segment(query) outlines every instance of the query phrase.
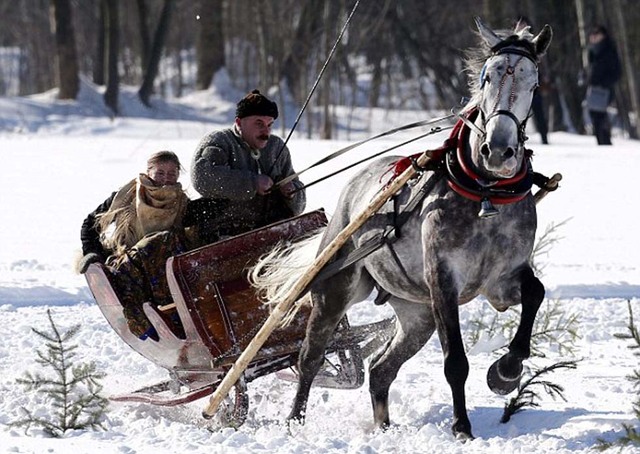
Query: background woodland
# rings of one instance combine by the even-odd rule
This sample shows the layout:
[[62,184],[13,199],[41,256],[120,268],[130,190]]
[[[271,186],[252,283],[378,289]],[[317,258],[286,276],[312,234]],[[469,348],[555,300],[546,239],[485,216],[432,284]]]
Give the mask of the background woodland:
[[[196,90],[208,89],[216,72],[225,70],[234,87],[245,92],[257,87],[273,96],[280,104],[291,103],[299,108],[303,105],[337,37],[357,0],[78,0],[4,0],[0,2],[0,96],[28,95],[58,88],[60,99],[75,99],[82,79],[104,87],[104,101],[118,116],[118,95],[121,85],[136,86],[141,101],[152,108],[152,96],[178,98]],[[545,98],[551,130],[583,132],[583,113],[581,105],[586,87],[581,83],[586,63],[586,35],[593,24],[605,24],[614,38],[623,64],[623,76],[617,87],[615,106],[619,125],[631,138],[638,138],[638,69],[640,62],[640,0],[467,0],[445,1],[419,0],[361,0],[348,28],[309,105],[316,118],[307,125],[308,134],[330,139],[336,106],[395,109],[449,110],[468,94],[463,64],[464,50],[475,44],[473,16],[479,15],[494,29],[509,28],[520,15],[528,17],[536,34],[546,22],[554,29],[554,41],[542,64],[540,89]]]

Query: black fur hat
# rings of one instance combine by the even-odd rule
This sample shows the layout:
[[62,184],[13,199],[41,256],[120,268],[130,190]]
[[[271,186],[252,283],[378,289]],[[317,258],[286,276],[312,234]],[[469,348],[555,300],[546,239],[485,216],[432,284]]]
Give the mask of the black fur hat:
[[270,100],[259,92],[259,90],[255,89],[238,102],[236,110],[236,118],[243,118],[254,115],[265,116],[269,116],[274,118],[274,121],[278,116],[278,109],[276,103]]

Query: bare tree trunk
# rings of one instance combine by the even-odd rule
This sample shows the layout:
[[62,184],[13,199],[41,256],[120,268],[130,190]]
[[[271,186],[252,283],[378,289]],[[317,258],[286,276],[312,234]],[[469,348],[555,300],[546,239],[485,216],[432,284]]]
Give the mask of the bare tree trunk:
[[[323,121],[322,133],[321,138],[325,140],[330,140],[332,137],[332,122],[330,105],[331,103],[331,72],[325,72],[322,87]],[[324,11],[324,21],[325,25],[324,40],[324,44],[325,54],[328,55],[332,47],[332,40],[330,33],[334,28],[330,25],[332,22],[331,3],[326,1]]]
[[106,17],[107,15],[105,2],[101,1],[99,4],[99,11],[98,15],[99,19],[98,32],[96,40],[95,58],[93,64],[93,82],[97,85],[101,86],[105,84],[105,53],[106,41],[105,43],[106,35]]
[[150,106],[149,101],[151,95],[153,91],[153,84],[158,72],[160,60],[169,28],[170,19],[173,0],[165,0],[158,25],[156,29],[149,59],[145,72],[143,82],[138,92],[139,98],[146,106]]
[[632,139],[638,139],[640,136],[640,121],[638,121],[638,116],[640,109],[636,87],[631,54],[629,46],[627,30],[621,0],[615,0],[613,3],[618,24],[623,65],[626,75],[628,90],[628,96],[623,96],[622,98],[630,99],[631,109],[636,112],[636,121],[635,128],[632,127],[629,117],[628,107],[625,111],[620,113]]
[[575,0],[575,6],[578,24],[578,28],[579,34],[580,44],[582,51],[581,55],[583,68],[584,69],[588,68],[587,48],[586,27],[585,23],[584,10],[584,4],[583,0]]
[[201,90],[207,89],[210,85],[215,72],[225,66],[225,60],[223,24],[223,11],[224,5],[223,0],[201,0],[199,3],[198,13],[199,17],[196,46],[197,64],[196,89]]
[[300,14],[300,18],[295,31],[291,49],[287,57],[284,61],[281,75],[286,81],[290,91],[296,101],[302,103],[304,95],[302,87],[304,79],[304,69],[319,31],[322,25],[320,20],[323,16],[322,11],[323,6],[321,2],[317,2],[314,0],[306,0],[303,5]]
[[147,5],[145,0],[137,0],[136,5],[138,13],[138,19],[141,42],[141,58],[142,72],[144,72],[149,62],[149,58],[151,43],[149,28],[147,18],[149,14]]
[[256,37],[257,67],[258,74],[257,81],[258,79],[257,85],[265,90],[268,86],[268,55],[265,18],[261,12],[263,5],[259,2],[252,2],[251,7],[251,13],[256,17],[255,32]]
[[104,95],[105,104],[112,110],[116,116],[118,113],[119,78],[118,69],[118,56],[119,34],[118,5],[118,0],[102,0],[105,4],[105,20],[107,51],[107,86]]
[[71,6],[69,0],[52,0],[51,7],[51,23],[54,29],[57,54],[57,71],[59,91],[58,99],[75,99],[79,90],[78,62],[73,25]]

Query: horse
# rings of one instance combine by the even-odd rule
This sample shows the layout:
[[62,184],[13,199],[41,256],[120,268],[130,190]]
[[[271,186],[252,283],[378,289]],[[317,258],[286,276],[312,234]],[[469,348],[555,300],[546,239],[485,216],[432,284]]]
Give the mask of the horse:
[[[529,265],[537,226],[536,208],[531,191],[530,155],[524,145],[526,122],[538,80],[538,61],[550,45],[552,30],[547,24],[535,37],[528,27],[516,26],[512,32],[495,32],[476,17],[480,45],[475,58],[468,56],[466,60],[472,94],[449,138],[439,150],[440,158],[431,169],[424,169],[353,234],[337,253],[334,262],[340,262],[372,242],[379,242],[381,246],[309,286],[312,308],[298,362],[299,382],[288,421],[304,422],[310,387],[322,363],[326,343],[351,304],[365,300],[377,289],[377,303],[388,302],[397,314],[393,338],[372,358],[369,370],[369,387],[375,427],[384,430],[390,426],[388,395],[390,387],[402,365],[419,351],[437,330],[444,356],[444,373],[451,390],[453,402],[452,432],[459,439],[473,438],[465,401],[465,383],[469,370],[459,324],[459,307],[482,294],[498,312],[520,303],[522,308],[518,329],[505,354],[488,369],[487,382],[493,392],[504,395],[517,388],[522,374],[523,361],[530,356],[530,342],[534,320],[545,294],[544,287]],[[342,190],[332,219],[318,238],[320,251],[356,216],[385,184],[385,174],[412,164],[407,158],[388,157],[377,160],[357,173]],[[264,291],[277,269],[289,276],[291,271],[280,258],[271,257],[270,267],[263,263],[254,269],[254,279]],[[311,239],[303,249],[293,245],[288,260],[298,251],[309,250]],[[279,281],[276,292],[287,293],[286,287]],[[402,225],[393,224],[399,218],[403,219]]]

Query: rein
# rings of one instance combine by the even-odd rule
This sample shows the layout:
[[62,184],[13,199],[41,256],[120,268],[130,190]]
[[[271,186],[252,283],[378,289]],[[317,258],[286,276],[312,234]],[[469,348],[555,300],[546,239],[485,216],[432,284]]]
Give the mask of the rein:
[[[449,115],[429,120],[424,120],[408,124],[385,131],[376,135],[352,144],[340,149],[321,159],[306,168],[291,175],[277,182],[275,186],[283,185],[297,178],[306,171],[332,160],[353,149],[371,141],[403,131],[439,123],[454,117],[454,113]],[[358,162],[358,164],[399,147],[432,134],[439,132],[446,128],[436,127],[426,133],[397,146],[389,148],[371,157]],[[332,176],[351,167],[349,166],[328,176]],[[305,186],[304,188],[316,183],[322,180],[318,180]]]
[[316,89],[336,50],[338,45],[342,39],[345,32],[360,3],[360,0],[356,0],[354,5],[330,51],[302,107],[297,116],[292,127],[282,145],[270,169],[267,173],[269,174],[282,154],[294,132]]

